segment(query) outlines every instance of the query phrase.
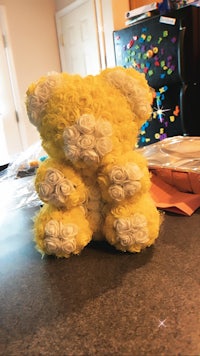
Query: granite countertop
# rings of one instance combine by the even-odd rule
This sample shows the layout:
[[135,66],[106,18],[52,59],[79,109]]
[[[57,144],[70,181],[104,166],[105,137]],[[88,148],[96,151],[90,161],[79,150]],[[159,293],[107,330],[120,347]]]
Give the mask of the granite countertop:
[[1,211],[0,224],[0,355],[5,356],[32,356],[44,355],[75,356],[84,355],[107,356],[112,355],[121,356],[200,355],[200,208],[190,217],[167,213],[158,239],[155,245],[138,254],[120,253],[105,243],[92,243],[85,248],[79,256],[74,256],[69,259],[59,259],[52,257],[41,257],[34,247],[32,227],[32,219],[38,208],[23,208],[11,211]]

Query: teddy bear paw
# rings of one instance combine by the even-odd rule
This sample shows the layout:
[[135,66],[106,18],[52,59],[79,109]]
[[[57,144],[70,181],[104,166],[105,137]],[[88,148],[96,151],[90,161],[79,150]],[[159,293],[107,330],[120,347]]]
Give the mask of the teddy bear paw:
[[58,208],[64,207],[69,209],[72,207],[80,205],[86,200],[86,193],[84,187],[80,183],[76,184],[71,180],[66,178],[63,173],[59,170],[54,168],[49,168],[46,172],[44,179],[38,185],[38,194],[40,198],[43,202],[51,204]]
[[149,240],[147,224],[147,220],[146,220],[145,216],[139,213],[135,213],[135,214],[128,217],[119,218],[115,220],[113,226],[116,233],[116,242],[118,243],[127,250],[132,246],[147,244]]
[[59,209],[59,210],[52,206],[45,204],[41,209],[36,218],[34,223],[35,235],[36,248],[41,254],[54,255],[58,257],[63,257],[67,258],[71,255],[75,255],[79,254],[87,244],[91,241],[93,232],[90,227],[89,222],[85,215],[84,209],[81,207],[76,207],[68,211],[63,209]]
[[44,243],[44,248],[47,254],[49,254],[59,256],[63,256],[67,257],[71,254],[75,253],[75,252],[77,248],[76,238],[79,229],[77,225],[72,223],[64,224],[53,219],[52,219],[46,224],[45,228]]

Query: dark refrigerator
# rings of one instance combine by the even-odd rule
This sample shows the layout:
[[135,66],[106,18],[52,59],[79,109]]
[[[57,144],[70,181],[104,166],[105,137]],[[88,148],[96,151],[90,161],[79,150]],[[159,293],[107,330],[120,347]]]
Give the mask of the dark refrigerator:
[[149,84],[155,90],[155,96],[152,108],[152,116],[141,128],[138,140],[138,147],[157,142],[166,138],[179,135],[200,136],[200,41],[200,0],[176,10],[159,13],[123,29],[113,32],[116,66],[132,67],[141,72],[144,73]]

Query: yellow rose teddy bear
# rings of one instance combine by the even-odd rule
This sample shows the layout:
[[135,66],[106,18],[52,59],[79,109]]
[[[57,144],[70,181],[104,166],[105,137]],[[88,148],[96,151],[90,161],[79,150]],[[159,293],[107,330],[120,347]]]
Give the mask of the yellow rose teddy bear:
[[153,244],[158,235],[161,222],[159,213],[150,195],[150,176],[145,158],[138,153],[134,148],[136,144],[139,130],[142,125],[151,116],[152,91],[148,85],[144,75],[131,68],[116,67],[104,70],[96,76],[89,75],[85,77],[63,73],[52,73],[41,78],[29,86],[26,95],[26,106],[29,120],[39,131],[44,149],[49,156],[38,168],[35,181],[36,191],[44,204],[35,218],[34,226],[36,247],[43,254],[54,255],[67,258],[73,254],[79,254],[84,247],[92,240],[106,239],[109,243],[122,251],[137,252]]

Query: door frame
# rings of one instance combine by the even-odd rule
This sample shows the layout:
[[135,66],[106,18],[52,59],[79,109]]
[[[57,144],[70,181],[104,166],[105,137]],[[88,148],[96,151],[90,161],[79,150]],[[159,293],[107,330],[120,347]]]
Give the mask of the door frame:
[[24,127],[22,118],[23,116],[23,112],[20,98],[15,67],[11,45],[10,46],[11,42],[8,27],[7,21],[6,8],[4,5],[0,5],[0,32],[3,38],[2,39],[4,43],[4,47],[5,53],[8,69],[13,100],[15,111],[16,116],[16,120],[18,124],[19,137],[21,145],[21,152],[26,146],[27,148],[27,143],[25,127]]
[[[114,26],[113,21],[112,4],[112,0],[92,0],[94,5],[95,13],[94,15],[96,19],[96,28],[97,32],[99,53],[100,65],[100,71],[108,67],[114,67],[115,65],[114,47],[113,40],[113,34]],[[78,7],[83,4],[89,0],[75,0],[75,1],[62,9],[56,12],[55,16],[57,32],[61,63],[61,67],[64,60],[63,43],[62,33],[61,28],[60,20],[62,17]]]

